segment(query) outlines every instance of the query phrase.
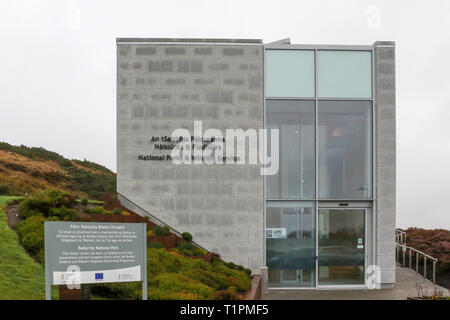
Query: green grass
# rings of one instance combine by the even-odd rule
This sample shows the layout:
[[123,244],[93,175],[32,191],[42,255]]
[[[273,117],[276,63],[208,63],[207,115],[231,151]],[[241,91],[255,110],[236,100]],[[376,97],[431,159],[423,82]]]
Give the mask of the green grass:
[[[88,199],[88,204],[99,205],[103,205],[104,203],[104,201],[91,199]],[[81,199],[77,199],[75,200],[77,203],[81,203],[82,201]]]
[[44,268],[30,257],[19,243],[18,236],[8,225],[6,215],[3,208],[7,201],[21,197],[0,196],[0,300],[14,300],[12,299],[28,300],[45,299],[45,284]]

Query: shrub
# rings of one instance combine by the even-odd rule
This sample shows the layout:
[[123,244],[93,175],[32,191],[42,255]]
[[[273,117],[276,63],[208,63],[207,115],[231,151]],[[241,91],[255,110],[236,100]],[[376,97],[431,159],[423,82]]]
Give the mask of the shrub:
[[48,216],[51,217],[55,217],[59,219],[59,220],[63,220],[67,221],[72,220],[72,221],[77,219],[76,212],[74,209],[67,208],[64,204],[62,207],[58,208],[50,208]]
[[183,232],[182,234],[182,238],[187,241],[190,242],[191,242],[193,238],[191,234],[188,232]]
[[158,249],[163,248],[163,246],[160,242],[154,241],[152,242],[147,246],[150,248]]
[[234,270],[227,267],[225,263],[221,261],[216,261],[212,263],[212,268],[214,272],[217,272],[227,276],[228,281],[231,281],[236,286],[238,290],[242,291],[246,291],[250,289],[251,287],[251,280],[249,276],[246,272],[243,272],[238,270]]
[[244,266],[234,264],[233,262],[228,262],[223,264],[229,268],[235,270],[243,271],[250,276],[251,274],[251,270],[243,267]]
[[19,210],[19,216],[23,219],[27,218],[31,216],[42,214],[46,217],[49,216],[50,208],[57,208],[61,207],[70,203],[69,194],[63,192],[59,190],[53,189],[49,189],[45,190],[40,190],[35,192],[30,196],[24,199],[21,203]]
[[81,201],[81,203],[83,206],[87,206],[88,204],[88,199],[87,198],[83,198]]
[[104,214],[105,212],[105,210],[103,206],[98,206],[92,209],[90,209],[90,213],[93,214]]
[[121,283],[114,283],[96,284],[91,287],[91,293],[95,295],[117,299],[141,299],[141,282],[123,282]]
[[202,249],[196,247],[189,242],[181,242],[177,247],[177,248],[181,254],[182,254],[185,256],[202,256],[206,255],[206,251]]
[[231,287],[225,290],[220,290],[214,293],[211,298],[214,300],[237,300],[241,298],[237,291],[235,287]]
[[11,195],[11,189],[9,185],[4,184],[0,184],[0,195]]
[[189,250],[193,251],[195,249],[194,245],[190,244],[192,243],[181,242],[183,243],[178,244],[177,248],[181,251],[184,250]]
[[[149,277],[153,277],[161,273],[168,272],[179,272],[183,266],[183,261],[178,257],[170,253],[164,249],[155,249],[149,248],[147,256],[148,258],[148,271]],[[188,267],[185,264],[184,267]]]
[[196,256],[204,256],[208,253],[204,250],[199,248],[195,248],[193,251],[193,255]]
[[185,270],[181,271],[181,273],[191,278],[217,290],[223,290],[229,288],[227,277],[219,273],[215,273],[211,271],[207,270],[195,269]]
[[105,215],[113,215],[113,212],[110,210],[104,210],[103,213]]
[[166,229],[166,228],[160,226],[156,226],[152,228],[152,232],[153,231],[155,235],[160,236],[168,236],[170,234]]
[[42,215],[34,215],[18,223],[17,227],[17,231],[21,245],[25,248],[26,251],[38,258],[39,262],[44,263],[44,221],[55,221],[59,220],[55,217],[52,217],[47,219]]
[[124,211],[122,213],[123,216],[129,216],[132,214],[128,213],[130,212]]
[[74,207],[74,206],[76,203],[76,197],[77,196],[69,194],[71,195],[68,195],[65,199],[65,205],[68,207]]
[[203,299],[210,297],[214,292],[213,288],[209,287],[182,274],[170,273],[164,273],[156,276],[156,277],[149,279],[148,284],[150,288],[157,288],[158,296],[153,295],[151,289],[149,291],[149,292],[152,299],[167,299],[164,295],[176,293],[193,294],[198,296]]
[[180,251],[181,254],[185,256],[194,256],[196,255],[195,251],[196,247],[194,247],[191,243],[181,242],[177,247]]
[[155,236],[154,232],[152,230],[148,230],[147,232],[147,236],[151,236],[149,237],[154,236]]
[[116,215],[120,215],[122,214],[122,210],[118,208],[116,208],[112,210],[112,214]]

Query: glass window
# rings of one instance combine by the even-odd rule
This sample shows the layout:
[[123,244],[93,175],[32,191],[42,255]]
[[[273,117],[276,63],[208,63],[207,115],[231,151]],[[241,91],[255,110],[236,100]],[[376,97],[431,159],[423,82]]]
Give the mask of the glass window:
[[371,164],[372,150],[372,114],[370,101],[320,101],[318,107],[318,150],[319,198],[324,199],[362,199],[371,197],[371,184],[372,168]]
[[315,97],[315,90],[314,50],[266,50],[265,58],[266,88],[266,97]]
[[269,286],[274,287],[315,287],[315,221],[314,206],[312,202],[291,202],[271,201],[267,203],[266,216],[266,258],[269,271]]
[[318,61],[317,65],[318,97],[361,98],[372,98],[372,57],[370,51],[323,51],[318,51]]
[[[266,106],[266,127],[269,129],[279,129],[279,172],[275,175],[270,175],[266,176],[266,191],[268,199],[312,199],[315,195],[315,122],[314,118],[315,110],[315,101],[277,100],[268,100]],[[271,151],[270,139],[268,139],[268,150]]]

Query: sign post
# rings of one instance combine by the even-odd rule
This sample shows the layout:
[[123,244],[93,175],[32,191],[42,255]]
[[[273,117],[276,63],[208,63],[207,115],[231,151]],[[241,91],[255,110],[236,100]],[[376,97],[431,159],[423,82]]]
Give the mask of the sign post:
[[147,261],[146,238],[146,223],[107,223],[85,222],[52,222],[46,221],[44,226],[45,230],[45,257],[46,299],[51,301],[51,285],[67,285],[68,289],[80,288],[80,284],[93,283],[102,283],[142,281],[142,299],[147,300]]

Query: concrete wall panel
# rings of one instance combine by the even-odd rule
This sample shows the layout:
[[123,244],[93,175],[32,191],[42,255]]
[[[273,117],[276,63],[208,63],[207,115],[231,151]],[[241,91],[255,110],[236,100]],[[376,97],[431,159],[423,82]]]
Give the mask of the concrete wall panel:
[[[226,260],[241,264],[258,272],[263,263],[263,180],[257,165],[175,165],[168,161],[145,161],[137,159],[139,155],[164,155],[171,153],[166,150],[155,150],[157,143],[150,141],[153,136],[171,135],[173,130],[182,127],[193,131],[193,120],[203,120],[203,129],[212,128],[222,129],[251,128],[258,129],[263,127],[263,54],[262,45],[232,44],[170,44],[122,43],[118,42],[117,47],[117,140],[118,159],[117,189],[122,195],[179,232],[190,232],[198,243],[208,249],[217,252]],[[123,201],[131,210],[136,209],[136,205]],[[137,210],[141,214],[146,214],[141,210]]]

